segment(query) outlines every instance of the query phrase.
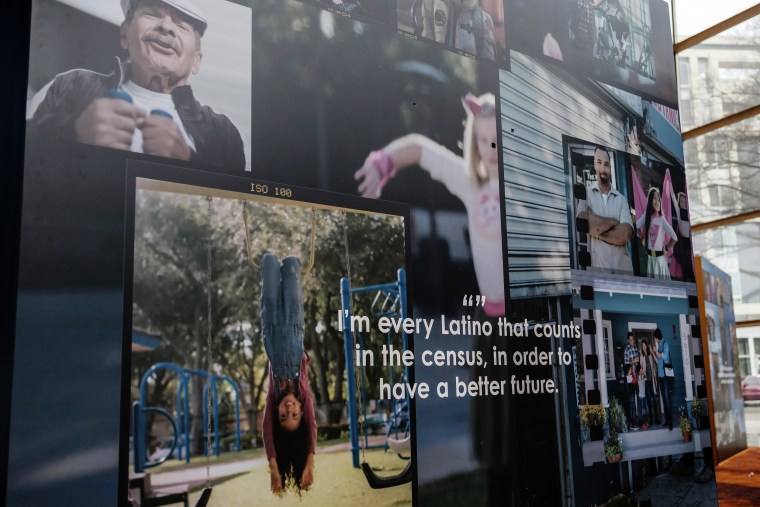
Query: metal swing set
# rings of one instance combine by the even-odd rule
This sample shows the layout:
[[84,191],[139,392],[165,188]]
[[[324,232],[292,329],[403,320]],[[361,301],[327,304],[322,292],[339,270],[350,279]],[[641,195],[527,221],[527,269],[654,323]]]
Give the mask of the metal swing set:
[[[384,284],[351,288],[351,268],[347,232],[347,225],[344,214],[344,239],[347,270],[347,277],[343,277],[340,282],[342,327],[344,336],[344,346],[347,374],[349,425],[352,460],[353,466],[361,468],[371,488],[378,489],[392,487],[411,482],[413,473],[413,462],[411,458],[410,401],[406,392],[403,400],[397,400],[392,397],[390,401],[390,415],[384,444],[370,445],[366,429],[370,421],[367,411],[367,394],[364,365],[360,360],[358,379],[356,374],[355,353],[362,359],[365,342],[363,335],[352,328],[352,295],[364,293],[376,293],[370,308],[374,318],[387,317],[406,318],[407,314],[406,274],[404,269],[398,269],[396,281]],[[408,462],[400,473],[380,478],[366,461],[366,450],[375,448],[390,449]],[[408,351],[408,335],[402,331],[400,339],[401,350]],[[393,367],[389,367],[389,381],[392,387],[396,382],[396,374]],[[386,345],[392,346],[396,340],[390,330],[386,335]],[[402,381],[409,378],[409,369],[405,366]]]
[[[187,490],[163,496],[146,496],[146,489],[150,487],[149,476],[142,474],[144,468],[162,463],[168,459],[178,442],[178,427],[171,415],[163,409],[155,407],[145,407],[136,401],[133,405],[134,465],[136,475],[140,475],[139,479],[135,479],[135,485],[140,491],[141,506],[155,506],[181,502],[188,506]],[[212,426],[215,431],[214,436],[217,456],[219,451],[217,416],[218,412],[216,383],[219,379],[228,381],[232,384],[236,393],[236,411],[238,423],[237,432],[237,447],[240,451],[239,430],[239,413],[236,384],[226,377],[218,377],[211,371],[212,357],[211,353],[212,339],[211,259],[212,253],[212,236],[210,231],[207,241],[207,271],[206,275],[207,309],[207,371],[186,370],[170,363],[161,363],[153,367],[143,376],[140,387],[142,399],[147,399],[147,379],[158,367],[173,370],[178,373],[181,382],[177,394],[178,419],[180,416],[182,396],[184,393],[184,419],[185,429],[189,430],[187,381],[190,375],[196,375],[208,379],[204,388],[204,417],[206,421],[206,483],[194,507],[207,507],[212,492],[210,464],[210,458],[212,451]],[[147,437],[143,433],[145,422],[145,416],[147,412],[159,413],[166,416],[173,428],[175,436],[171,451],[163,460],[153,464],[145,464],[145,449]],[[207,195],[207,221],[211,232],[212,204],[212,197]],[[186,438],[185,459],[189,462],[189,438]],[[130,490],[134,481],[130,480]]]
[[[367,435],[362,436],[367,414],[366,387],[363,366],[359,378],[356,377],[353,350],[357,343],[346,324],[350,326],[351,304],[351,295],[364,292],[377,292],[372,306],[375,316],[406,316],[406,277],[404,269],[399,269],[397,281],[381,285],[350,289],[351,268],[350,263],[346,215],[343,213],[344,243],[348,276],[341,279],[342,312],[344,316],[344,345],[348,376],[348,408],[352,458],[354,467],[361,467],[370,486],[374,489],[386,488],[412,482],[412,463],[411,456],[403,456],[411,451],[410,426],[410,405],[408,399],[391,401],[391,415],[384,444],[379,446],[369,446]],[[378,477],[366,461],[364,452],[365,448],[379,448],[390,449],[404,459],[408,459],[405,469],[397,475],[386,477]],[[311,208],[311,230],[309,263],[301,270],[305,274],[310,273],[314,267],[317,233],[317,217],[316,208]],[[249,265],[254,268],[261,268],[254,259],[247,208],[243,203],[243,219],[245,230],[246,247]],[[402,339],[403,351],[408,349],[408,336],[403,332]],[[361,417],[359,413],[357,399],[357,393],[361,393]],[[359,347],[363,347],[363,338],[357,334]],[[395,372],[391,370],[391,384],[395,383]],[[387,339],[390,345],[393,341],[393,336],[388,332]],[[404,377],[408,379],[408,368],[405,368]],[[361,465],[359,461],[360,448],[362,454]]]

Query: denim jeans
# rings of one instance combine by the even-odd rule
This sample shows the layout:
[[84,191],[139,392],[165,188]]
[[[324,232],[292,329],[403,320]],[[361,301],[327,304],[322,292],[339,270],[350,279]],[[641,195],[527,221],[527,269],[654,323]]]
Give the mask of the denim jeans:
[[647,422],[650,417],[650,411],[648,403],[646,396],[643,397],[639,396],[639,405],[641,409],[640,416],[640,423],[643,424]]
[[[299,377],[301,361],[304,351],[303,339],[304,329],[304,316],[301,286],[301,271],[300,260],[296,257],[291,256],[284,258],[281,265],[274,255],[268,253],[263,256],[261,264],[262,275],[261,298],[261,321],[263,342],[275,379],[295,379]],[[279,394],[279,382],[275,382],[276,395]]]
[[663,402],[663,407],[665,419],[667,424],[672,425],[672,414],[670,404],[670,384],[671,380],[667,377],[658,377],[658,381],[660,394]]
[[654,424],[657,420],[656,418],[659,414],[659,400],[652,381],[646,381],[646,395],[649,412],[649,421],[650,425]]
[[638,398],[636,393],[635,384],[628,384],[628,390],[629,412],[629,423],[632,427],[638,424],[638,411],[637,402]]

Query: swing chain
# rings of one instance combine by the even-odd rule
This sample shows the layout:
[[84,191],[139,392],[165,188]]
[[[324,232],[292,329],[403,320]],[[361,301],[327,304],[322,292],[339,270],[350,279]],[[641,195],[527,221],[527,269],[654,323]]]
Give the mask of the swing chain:
[[249,222],[248,218],[247,205],[245,201],[242,201],[243,207],[243,215],[246,245],[247,257],[249,265],[254,268],[260,268],[260,266],[255,262],[252,249],[252,246],[249,229]]
[[210,459],[212,451],[212,439],[211,435],[212,429],[212,395],[213,391],[212,386],[213,381],[211,367],[212,354],[211,350],[212,342],[212,288],[211,279],[212,275],[211,266],[212,235],[213,231],[212,220],[212,197],[207,195],[208,206],[207,217],[209,228],[207,251],[207,308],[208,312],[207,317],[207,387],[206,406],[207,418],[206,422],[207,426],[206,431],[206,487],[211,488],[210,463]]
[[[348,232],[348,221],[347,214],[344,210],[342,214],[344,229],[344,240],[347,276],[349,284],[349,306],[353,309],[353,298],[351,276],[351,268],[349,251]],[[366,463],[365,429],[364,426],[365,413],[360,413],[357,418],[359,425],[359,446],[361,453],[361,462]],[[361,386],[359,376],[355,374],[355,391],[359,399],[357,405],[357,412],[359,406],[363,406],[361,398]],[[352,350],[356,350],[357,344],[356,333],[351,330],[352,342]],[[362,368],[359,369],[362,376],[364,373]],[[357,368],[354,364],[354,370]]]
[[310,245],[309,262],[306,267],[302,270],[304,274],[310,273],[314,266],[315,262],[316,239],[317,219],[317,212],[316,208],[312,207],[311,210],[311,232]]

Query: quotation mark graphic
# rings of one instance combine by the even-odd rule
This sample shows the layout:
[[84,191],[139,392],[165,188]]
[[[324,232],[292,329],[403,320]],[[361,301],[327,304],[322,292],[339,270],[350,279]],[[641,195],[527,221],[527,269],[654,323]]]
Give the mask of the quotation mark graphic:
[[463,298],[463,306],[485,306],[486,300],[486,296],[478,295],[472,296],[474,295],[465,295]]

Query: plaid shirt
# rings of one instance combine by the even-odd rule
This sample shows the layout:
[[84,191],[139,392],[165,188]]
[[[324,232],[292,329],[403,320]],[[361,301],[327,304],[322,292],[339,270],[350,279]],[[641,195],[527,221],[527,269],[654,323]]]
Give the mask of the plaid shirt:
[[624,358],[625,364],[631,365],[634,359],[639,357],[639,352],[638,348],[634,345],[629,344],[624,351]]

